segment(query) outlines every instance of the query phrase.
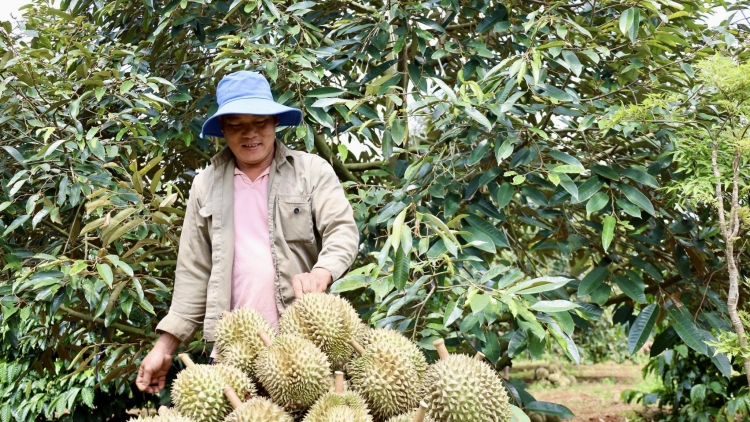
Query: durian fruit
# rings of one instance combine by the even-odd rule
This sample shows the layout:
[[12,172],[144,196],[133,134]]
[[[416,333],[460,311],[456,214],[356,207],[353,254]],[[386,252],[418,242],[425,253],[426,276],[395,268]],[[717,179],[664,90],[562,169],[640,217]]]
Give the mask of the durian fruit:
[[320,421],[322,422],[372,422],[372,417],[368,414],[360,410],[344,406],[334,407],[326,416],[326,419]]
[[369,413],[367,405],[364,399],[357,393],[344,391],[344,372],[336,371],[334,392],[329,392],[322,396],[309,410],[303,421],[304,422],[326,422],[331,420],[331,414],[336,407],[347,407],[356,411],[356,422],[372,422],[373,420]]
[[127,422],[192,422],[192,420],[184,416],[180,415],[176,410],[170,409],[165,406],[161,406],[158,411],[158,415],[142,416],[142,415],[137,418],[132,418]]
[[348,367],[352,388],[364,397],[376,418],[384,420],[390,417],[407,412],[417,407],[421,397],[422,381],[427,365],[425,358],[417,346],[397,332],[392,330],[379,329],[373,331],[369,337],[369,345],[363,349],[354,342],[355,348],[361,355],[354,358]]
[[437,422],[509,422],[512,417],[508,395],[501,379],[493,368],[484,362],[465,355],[450,355],[445,347],[443,340],[437,340],[434,344],[440,356],[440,360],[431,366],[427,371],[424,378],[422,394],[424,400],[428,405],[427,414]]
[[248,374],[252,374],[253,365],[258,353],[263,349],[264,345],[256,333],[261,330],[269,334],[272,341],[275,336],[275,331],[267,320],[256,310],[249,308],[239,308],[229,312],[223,313],[215,328],[215,334],[216,363],[225,363],[236,367]]
[[234,409],[223,422],[294,422],[294,418],[277,405],[268,399],[260,397],[255,397],[243,403],[231,387],[225,387],[224,392]]
[[431,418],[426,415],[427,404],[423,401],[420,401],[420,406],[417,410],[388,419],[387,422],[435,422]]
[[280,333],[298,335],[311,341],[326,354],[334,370],[342,370],[353,355],[353,349],[349,342],[357,339],[363,335],[363,325],[359,316],[355,310],[347,300],[335,295],[323,293],[307,293],[293,303],[282,315],[279,322]]
[[545,415],[539,413],[533,412],[528,413],[528,414],[530,421],[531,422],[545,422],[546,418],[545,419]]
[[210,365],[195,365],[187,355],[181,354],[180,358],[187,367],[179,373],[172,385],[172,399],[178,412],[196,422],[220,422],[232,409],[229,402],[224,395],[223,388],[227,385],[231,386],[243,397],[256,395],[255,387],[250,378],[238,369],[224,364]]
[[325,354],[310,341],[301,337],[290,335],[279,335],[272,344],[265,332],[258,332],[267,347],[260,352],[256,360],[254,368],[256,376],[273,401],[290,411],[295,412],[306,410],[317,400],[328,391],[331,374],[330,364]]

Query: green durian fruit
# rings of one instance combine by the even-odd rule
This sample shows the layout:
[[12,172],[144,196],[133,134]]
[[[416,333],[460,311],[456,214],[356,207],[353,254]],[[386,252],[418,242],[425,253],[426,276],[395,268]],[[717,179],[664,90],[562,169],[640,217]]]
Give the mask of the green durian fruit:
[[372,416],[365,411],[359,410],[351,407],[343,406],[339,406],[332,409],[326,414],[324,419],[316,420],[316,422],[373,422]]
[[[412,411],[412,412],[396,416],[393,417],[387,420],[387,422],[413,422],[416,415],[417,411]],[[423,419],[423,422],[434,422],[434,420],[428,416]]]
[[292,334],[301,336],[311,341],[326,354],[334,370],[342,370],[355,352],[349,342],[361,336],[363,328],[359,315],[347,300],[335,295],[323,293],[307,293],[293,303],[280,318],[279,325],[281,334]]
[[257,392],[250,378],[239,369],[226,365],[218,364],[216,365],[196,365],[186,368],[179,373],[172,385],[172,399],[176,409],[179,413],[197,422],[221,422],[232,409],[229,402],[224,396],[223,389],[225,385],[232,386],[238,393],[240,397],[254,396]]
[[511,411],[507,392],[501,379],[493,368],[486,363],[465,355],[449,355],[429,367],[425,374],[422,393],[423,400],[428,404],[427,414],[437,422],[509,422],[511,418]]
[[226,418],[224,422],[294,422],[294,418],[277,405],[267,398],[255,397],[244,403],[236,409]]
[[309,340],[300,337],[289,335],[281,335],[265,349],[260,352],[254,366],[256,376],[273,401],[291,411],[295,412],[307,409],[319,398],[328,391],[331,378],[331,372],[330,365],[325,354]]
[[[337,393],[335,392],[329,392],[323,396],[311,407],[303,421],[304,422],[325,422],[329,420],[329,415],[335,407],[349,407],[364,415],[369,415],[368,408],[365,401],[359,394],[352,392]],[[361,419],[372,421],[371,417],[370,419]]]
[[355,358],[349,366],[350,381],[352,388],[364,397],[376,418],[383,420],[409,411],[417,407],[421,398],[422,380],[427,367],[426,359],[417,346],[397,332],[392,330],[378,329],[371,332],[368,340],[369,344],[362,355]]
[[216,363],[225,363],[236,367],[248,374],[252,373],[254,362],[258,354],[265,346],[257,334],[260,330],[266,331],[272,340],[275,336],[275,331],[267,320],[256,310],[249,308],[238,308],[227,314],[219,320],[215,328],[215,337]]

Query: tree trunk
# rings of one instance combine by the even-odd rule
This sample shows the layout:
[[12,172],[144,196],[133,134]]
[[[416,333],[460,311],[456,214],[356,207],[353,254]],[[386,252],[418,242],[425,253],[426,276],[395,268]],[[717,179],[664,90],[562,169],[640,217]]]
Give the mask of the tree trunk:
[[[737,336],[741,347],[746,348],[748,344],[743,324],[738,315],[737,307],[739,296],[739,274],[732,248],[730,246],[727,251],[727,261],[729,272],[729,289],[727,299],[728,311],[732,325]],[[744,358],[744,367],[748,384],[750,387],[750,360]]]

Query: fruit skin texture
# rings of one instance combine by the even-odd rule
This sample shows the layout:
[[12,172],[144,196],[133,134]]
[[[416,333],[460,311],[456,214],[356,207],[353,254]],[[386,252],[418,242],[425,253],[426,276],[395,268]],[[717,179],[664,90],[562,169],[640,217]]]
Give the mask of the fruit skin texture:
[[329,390],[330,380],[332,375],[327,356],[310,341],[300,337],[288,335],[280,335],[270,346],[260,352],[255,363],[255,373],[258,379],[273,401],[291,411],[300,411],[309,408],[319,398]]
[[159,415],[144,417],[135,418],[131,418],[128,422],[193,422],[192,420],[186,417],[181,415],[177,412],[173,410],[169,410],[163,411],[160,410]]
[[357,357],[349,364],[349,372],[352,388],[363,396],[377,419],[382,420],[407,412],[417,407],[421,398],[422,380],[427,367],[426,359],[417,346],[396,331],[382,329],[372,330],[367,340],[368,344],[363,355]]
[[427,414],[437,422],[509,422],[512,417],[508,396],[501,379],[493,368],[486,363],[465,355],[452,355],[435,363],[426,372],[423,384],[423,399],[428,405]]
[[365,400],[358,394],[351,392],[347,392],[340,394],[333,392],[329,392],[319,399],[310,409],[302,422],[324,422],[329,420],[329,415],[336,407],[348,407],[364,414],[369,414]]
[[186,368],[179,373],[172,386],[172,399],[178,412],[196,422],[220,422],[232,409],[230,403],[224,396],[223,389],[225,385],[231,385],[242,399],[248,395],[254,396],[256,392],[255,387],[249,377],[239,369],[226,365],[216,364],[218,365],[197,365]]
[[281,334],[291,334],[303,337],[311,341],[325,353],[331,363],[333,370],[342,370],[355,352],[349,342],[358,339],[363,332],[361,320],[356,311],[347,300],[335,295],[323,293],[307,293],[291,305],[280,318],[279,325]]
[[255,397],[244,403],[236,409],[226,418],[224,422],[294,422],[294,418],[283,410],[282,408],[266,398],[259,397]]
[[219,320],[215,328],[215,347],[217,352],[216,363],[225,363],[236,367],[248,374],[252,374],[254,362],[258,354],[265,346],[257,334],[259,330],[265,330],[272,342],[276,335],[275,331],[264,317],[254,309],[248,308],[238,308]]
[[[412,412],[393,417],[387,420],[387,422],[413,422],[415,416],[417,411],[412,411]],[[434,422],[434,420],[428,416],[426,416],[424,420],[424,422]]]

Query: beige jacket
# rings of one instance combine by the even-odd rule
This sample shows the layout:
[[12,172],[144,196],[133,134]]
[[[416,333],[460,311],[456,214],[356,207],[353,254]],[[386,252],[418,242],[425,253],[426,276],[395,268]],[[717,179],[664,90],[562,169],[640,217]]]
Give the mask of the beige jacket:
[[[353,262],[358,249],[359,235],[352,209],[332,168],[325,160],[315,155],[289,150],[277,140],[275,156],[269,172],[268,225],[276,274],[275,281],[277,306],[280,313],[295,299],[291,281],[293,276],[317,268],[327,269],[335,280],[342,276]],[[184,342],[191,340],[203,322],[203,340],[213,341],[214,328],[220,314],[230,308],[232,270],[234,251],[234,198],[233,193],[235,160],[230,150],[226,148],[212,158],[210,166],[195,177],[190,193],[180,241],[172,304],[166,317],[157,325],[157,331],[170,333]]]

